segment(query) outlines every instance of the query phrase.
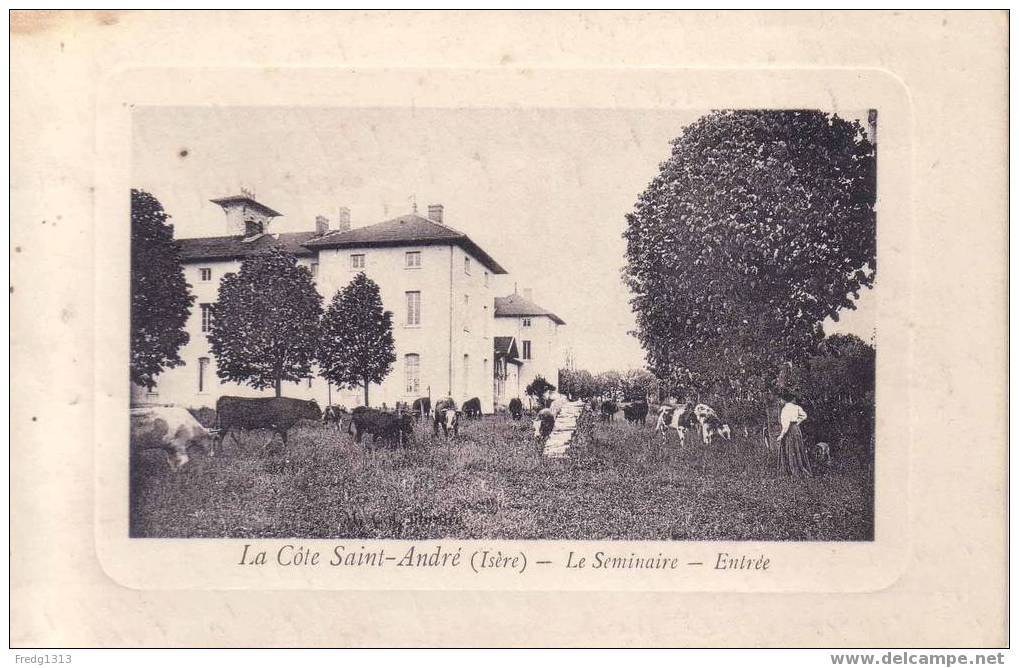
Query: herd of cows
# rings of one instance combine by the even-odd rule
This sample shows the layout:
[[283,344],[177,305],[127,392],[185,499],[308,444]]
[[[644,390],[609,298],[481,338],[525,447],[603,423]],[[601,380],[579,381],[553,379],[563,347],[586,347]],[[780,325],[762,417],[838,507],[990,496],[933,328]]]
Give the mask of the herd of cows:
[[[164,451],[171,470],[176,471],[187,464],[189,447],[198,447],[213,456],[228,434],[237,442],[237,431],[268,430],[279,435],[286,447],[288,431],[301,420],[317,421],[340,428],[345,422],[347,434],[353,434],[355,443],[361,443],[365,436],[387,443],[403,445],[413,439],[415,423],[430,417],[434,436],[441,432],[445,438],[458,435],[461,419],[479,419],[482,413],[479,398],[467,400],[460,409],[451,398],[439,399],[432,407],[430,398],[420,398],[409,405],[399,405],[393,412],[361,406],[349,411],[339,406],[327,406],[323,412],[316,402],[283,397],[257,398],[223,396],[216,403],[216,427],[204,427],[186,408],[171,406],[145,406],[131,409],[131,440],[133,449],[160,449]],[[658,409],[655,430],[663,439],[674,431],[683,446],[690,429],[696,429],[705,444],[710,445],[715,435],[730,440],[732,431],[707,404],[687,402],[676,406],[663,406]],[[621,407],[625,419],[634,424],[646,424],[650,405],[644,400],[617,403],[613,400],[590,399],[588,407],[604,421],[612,421]],[[533,424],[535,438],[542,443],[552,433],[563,399],[549,400],[537,413]],[[514,397],[507,408],[513,420],[523,418],[523,403]]]
[[[731,430],[728,424],[723,423],[715,410],[706,404],[687,401],[676,406],[666,405],[659,407],[654,430],[663,437],[675,430],[681,445],[685,444],[688,432],[693,428],[697,431],[706,445],[710,445],[716,435],[727,440],[731,440]],[[621,406],[612,400],[591,399],[590,408],[600,412],[602,420],[611,421],[621,407],[625,419],[634,424],[645,424],[649,413],[649,405],[646,400],[639,400],[623,403]]]

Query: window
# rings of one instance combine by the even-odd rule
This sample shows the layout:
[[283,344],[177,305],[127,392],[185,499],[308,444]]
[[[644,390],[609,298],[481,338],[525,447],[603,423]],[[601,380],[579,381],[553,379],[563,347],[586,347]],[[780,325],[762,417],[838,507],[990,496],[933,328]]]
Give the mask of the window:
[[418,251],[405,252],[405,268],[420,268],[421,264],[421,253]]
[[201,311],[201,329],[202,333],[210,331],[212,321],[213,305],[209,303],[200,303]]
[[487,271],[484,272],[484,277],[483,279],[485,287],[489,287],[489,275]]
[[313,378],[312,376],[308,376],[307,379],[307,387],[310,388],[312,387]]
[[416,326],[421,324],[421,314],[420,305],[421,293],[418,291],[410,291],[405,293],[406,297],[407,306],[406,325],[411,326]]
[[464,297],[464,314],[463,323],[464,330],[469,332],[471,324],[470,311],[469,295],[465,294]]
[[471,262],[470,257],[465,256],[464,261],[464,272],[469,275],[471,272]]
[[522,326],[526,328],[532,327],[531,326],[531,319],[529,318],[523,318],[522,321]]
[[469,374],[470,370],[469,355],[465,354],[463,357],[463,395],[465,400],[470,397],[470,393]]
[[525,360],[531,360],[531,340],[522,340],[523,349],[522,358]]
[[310,265],[310,269],[312,277],[316,277],[318,276],[319,264],[316,262],[312,262]]
[[417,396],[420,392],[420,356],[417,354],[407,354],[405,357],[405,394]]
[[201,357],[198,361],[198,392],[202,393],[206,391],[206,378],[210,359],[206,357]]
[[365,254],[353,254],[350,256],[351,262],[351,269],[363,269],[365,266]]
[[200,280],[204,282],[211,281],[212,273],[211,268],[200,268]]

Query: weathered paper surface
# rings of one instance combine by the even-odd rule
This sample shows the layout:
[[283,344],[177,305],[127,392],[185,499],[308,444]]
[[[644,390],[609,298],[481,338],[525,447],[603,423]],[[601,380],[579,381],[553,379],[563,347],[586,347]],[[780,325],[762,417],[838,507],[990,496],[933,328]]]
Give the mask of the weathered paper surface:
[[[1004,641],[1005,337],[1005,14],[327,14],[34,14],[12,17],[12,349],[12,644],[16,645],[466,645],[999,645]],[[879,189],[878,404],[876,533],[874,543],[661,544],[443,541],[417,544],[471,554],[487,549],[522,555],[531,562],[522,572],[309,568],[237,568],[244,541],[129,539],[126,521],[127,388],[122,370],[127,343],[127,201],[133,108],[160,107],[651,109],[779,108],[880,109]],[[572,573],[535,564],[599,551],[663,553],[686,562],[711,562],[720,551],[768,557],[768,574],[690,568],[672,573]],[[302,542],[329,558],[337,544],[357,550],[365,541],[262,541],[262,550]],[[399,54],[382,44],[407,44]]]

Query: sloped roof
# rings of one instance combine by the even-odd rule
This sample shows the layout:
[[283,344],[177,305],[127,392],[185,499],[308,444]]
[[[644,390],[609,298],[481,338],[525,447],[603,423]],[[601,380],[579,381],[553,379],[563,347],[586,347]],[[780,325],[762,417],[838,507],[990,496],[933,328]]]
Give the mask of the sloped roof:
[[544,316],[548,317],[558,324],[565,325],[565,321],[554,313],[540,306],[518,294],[514,293],[506,297],[495,297],[494,317]]
[[224,207],[234,204],[243,204],[261,213],[270,217],[280,217],[282,215],[269,207],[249,197],[242,195],[213,199],[209,201]]
[[507,362],[519,366],[523,364],[519,359],[519,354],[515,339],[515,337],[509,336],[496,336],[494,339],[494,358],[498,360],[501,357],[505,357]]
[[496,336],[494,339],[494,351],[496,356],[503,355],[507,355],[513,357],[517,357],[517,350],[514,337],[510,336]]
[[240,259],[276,246],[296,256],[310,256],[314,254],[305,244],[317,236],[317,232],[280,233],[278,234],[266,233],[248,242],[243,235],[212,237],[186,238],[177,240],[182,261],[215,260]]
[[505,274],[507,271],[465,234],[452,228],[414,213],[412,213],[375,224],[344,231],[332,231],[305,244],[311,249],[330,248],[347,248],[422,245],[442,245],[451,244],[458,245],[471,254],[495,274]]

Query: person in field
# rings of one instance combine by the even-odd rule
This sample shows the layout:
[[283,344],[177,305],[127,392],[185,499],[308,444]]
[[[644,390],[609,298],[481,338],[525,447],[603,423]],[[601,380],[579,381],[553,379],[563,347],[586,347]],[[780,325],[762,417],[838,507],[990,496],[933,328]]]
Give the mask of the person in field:
[[778,466],[780,474],[802,477],[812,477],[812,471],[799,424],[808,418],[804,409],[794,401],[794,397],[789,391],[782,391],[778,394],[783,403],[779,416],[781,427],[781,431],[778,437]]

